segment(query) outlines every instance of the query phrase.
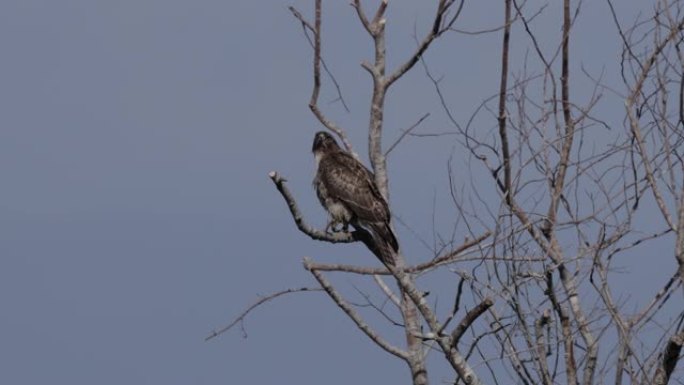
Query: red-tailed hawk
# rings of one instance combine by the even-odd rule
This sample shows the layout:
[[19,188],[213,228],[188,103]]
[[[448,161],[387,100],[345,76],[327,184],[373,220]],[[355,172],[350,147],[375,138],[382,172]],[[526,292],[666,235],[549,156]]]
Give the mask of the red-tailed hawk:
[[390,212],[387,203],[380,193],[375,184],[373,175],[366,167],[347,152],[341,149],[333,137],[328,132],[317,132],[315,136],[312,149],[317,163],[317,171],[313,183],[318,197],[321,203],[330,215],[330,221],[325,230],[340,231],[336,226],[340,225],[345,232],[351,223],[357,231],[361,233],[361,239],[385,264],[393,264],[393,254],[397,252],[399,248],[397,240],[390,226]]

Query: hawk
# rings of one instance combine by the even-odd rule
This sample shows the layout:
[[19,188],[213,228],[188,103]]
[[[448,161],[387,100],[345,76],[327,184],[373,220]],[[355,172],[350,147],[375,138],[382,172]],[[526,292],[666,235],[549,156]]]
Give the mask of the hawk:
[[[386,264],[393,264],[393,253],[397,252],[399,248],[397,240],[390,226],[390,213],[388,205],[375,184],[373,174],[363,164],[341,148],[329,133],[321,131],[315,134],[312,150],[317,164],[317,170],[313,183],[319,200],[330,216],[330,220],[326,227],[326,231],[347,231],[350,223],[360,235],[360,239]],[[338,224],[343,227],[338,230]]]

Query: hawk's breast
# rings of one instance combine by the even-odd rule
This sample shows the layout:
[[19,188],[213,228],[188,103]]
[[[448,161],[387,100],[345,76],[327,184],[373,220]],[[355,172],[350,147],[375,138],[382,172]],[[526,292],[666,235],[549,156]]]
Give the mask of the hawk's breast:
[[323,206],[330,215],[333,220],[339,221],[347,223],[352,219],[352,213],[344,204],[330,194],[326,185],[321,179],[320,175],[317,173],[313,183],[319,200]]

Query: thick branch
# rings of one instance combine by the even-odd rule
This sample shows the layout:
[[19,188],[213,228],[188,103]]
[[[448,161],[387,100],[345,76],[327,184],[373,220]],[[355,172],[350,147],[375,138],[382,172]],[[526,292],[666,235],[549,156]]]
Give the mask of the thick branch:
[[503,158],[504,182],[503,192],[507,203],[510,207],[512,198],[512,187],[511,164],[508,136],[506,124],[507,117],[506,112],[506,95],[508,75],[510,37],[511,0],[506,0],[505,5],[505,16],[501,60],[501,69],[499,95],[499,100],[498,123],[499,135],[501,142],[501,149]]
[[675,247],[675,257],[679,265],[679,276],[682,281],[684,281],[684,191],[682,191],[680,195],[680,199],[678,203],[678,214],[677,233]]
[[452,367],[457,373],[463,382],[470,385],[481,385],[482,383],[479,378],[460,352],[452,344],[450,336],[444,336],[439,334],[443,329],[421,292],[417,289],[409,274],[407,274],[391,265],[387,265],[388,268],[396,278],[399,286],[404,294],[409,297],[429,326],[430,333],[437,343]]
[[481,302],[474,308],[467,312],[465,316],[459,324],[453,331],[451,335],[452,339],[452,346],[456,346],[463,335],[468,328],[473,324],[475,320],[479,317],[493,305],[493,301],[489,298],[484,298],[486,299]]
[[682,331],[670,338],[666,347],[661,356],[661,360],[660,364],[656,370],[653,381],[653,385],[664,385],[668,384],[671,375],[677,364],[682,347],[684,344],[684,331]]
[[369,156],[374,173],[376,185],[387,202],[389,202],[389,197],[388,180],[386,166],[386,159],[382,147],[382,131],[384,120],[384,102],[387,88],[385,80],[385,20],[381,18],[371,25],[375,51],[375,61],[372,69],[373,85],[373,91],[371,102],[369,128]]
[[539,362],[541,369],[541,375],[545,385],[552,385],[553,381],[551,378],[546,358],[547,356],[546,345],[544,339],[544,335],[543,328],[549,324],[550,316],[548,309],[543,312],[541,317],[535,322],[536,352],[537,359]]
[[562,145],[557,174],[550,182],[552,190],[552,194],[549,208],[547,216],[548,217],[549,231],[556,225],[556,218],[559,201],[565,185],[565,176],[570,163],[570,154],[573,144],[575,129],[575,123],[572,118],[570,108],[569,92],[570,85],[569,78],[570,74],[569,69],[569,61],[570,19],[570,7],[569,0],[564,0],[563,25],[562,58],[561,93],[563,114],[565,126],[565,134],[562,140]]

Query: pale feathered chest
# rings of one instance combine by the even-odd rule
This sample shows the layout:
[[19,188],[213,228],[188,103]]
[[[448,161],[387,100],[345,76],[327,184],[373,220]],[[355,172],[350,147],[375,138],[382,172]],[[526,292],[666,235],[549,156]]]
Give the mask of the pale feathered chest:
[[353,215],[351,211],[346,207],[344,203],[335,197],[330,192],[327,185],[327,180],[330,176],[325,168],[325,164],[321,165],[321,154],[315,154],[317,166],[317,171],[313,181],[313,185],[319,200],[322,205],[330,215],[333,220],[347,223],[351,220]]

